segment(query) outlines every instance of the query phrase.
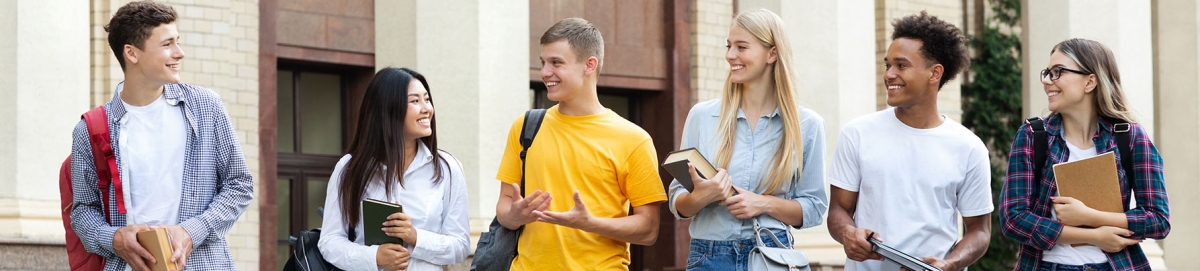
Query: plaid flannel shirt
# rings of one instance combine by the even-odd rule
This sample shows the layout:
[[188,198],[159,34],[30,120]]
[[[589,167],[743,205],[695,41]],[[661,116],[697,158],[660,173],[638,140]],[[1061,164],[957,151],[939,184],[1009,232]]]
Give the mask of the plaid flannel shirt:
[[[1052,165],[1068,161],[1069,151],[1062,136],[1062,120],[1060,114],[1055,114],[1046,119],[1047,159],[1042,171],[1041,180],[1035,181],[1033,171],[1033,134],[1028,124],[1022,125],[1016,135],[1009,156],[1009,166],[999,203],[1004,235],[1017,241],[1021,244],[1016,270],[1034,270],[1041,260],[1042,252],[1053,247],[1060,235],[1064,225],[1051,217],[1052,203],[1049,197],[1058,194]],[[1142,127],[1137,124],[1130,124],[1130,140],[1132,155],[1120,154],[1116,147],[1112,121],[1101,117],[1096,132],[1092,139],[1098,153],[1112,151],[1118,153],[1116,157],[1124,210],[1133,239],[1164,239],[1170,230],[1168,198],[1164,185],[1163,166],[1161,156]],[[1115,253],[1106,253],[1113,270],[1150,270],[1149,263],[1140,246],[1134,245]],[[1132,158],[1134,173],[1131,179],[1120,165],[1122,158]],[[1136,197],[1137,207],[1131,209],[1129,202],[1131,196]]]
[[[187,231],[193,241],[193,250],[188,258],[185,270],[235,270],[226,236],[236,220],[246,209],[253,196],[253,182],[229,116],[220,98],[211,90],[187,84],[169,84],[164,87],[164,99],[182,104],[188,126],[179,214],[180,226]],[[126,225],[126,216],[118,213],[115,194],[122,192],[110,187],[108,215],[112,218],[112,223],[106,222],[86,122],[81,119],[74,128],[71,161],[73,193],[72,226],[88,251],[106,258],[105,271],[123,271],[127,263],[117,255],[113,248],[113,238],[116,231]],[[127,112],[118,95],[104,105],[113,149],[119,166],[122,158],[119,145],[119,119]]]

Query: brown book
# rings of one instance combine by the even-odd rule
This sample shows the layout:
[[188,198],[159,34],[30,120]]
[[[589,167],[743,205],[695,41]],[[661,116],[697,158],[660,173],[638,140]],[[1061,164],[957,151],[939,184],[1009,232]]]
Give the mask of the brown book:
[[1079,200],[1089,207],[1097,210],[1106,212],[1123,213],[1122,199],[1114,154],[1110,151],[1090,158],[1053,165],[1053,170],[1057,184],[1059,196],[1071,197]]
[[169,237],[165,228],[157,228],[150,230],[137,232],[136,237],[139,244],[154,256],[157,262],[154,265],[147,262],[153,271],[164,271],[177,270],[175,263],[171,261],[173,254],[172,248]]
[[[694,166],[699,177],[706,179],[716,175],[717,170],[696,148],[689,148],[670,152],[664,160],[662,166],[665,169],[689,192],[694,191],[694,183],[688,170],[688,164],[689,162]],[[729,196],[735,194],[731,188]]]

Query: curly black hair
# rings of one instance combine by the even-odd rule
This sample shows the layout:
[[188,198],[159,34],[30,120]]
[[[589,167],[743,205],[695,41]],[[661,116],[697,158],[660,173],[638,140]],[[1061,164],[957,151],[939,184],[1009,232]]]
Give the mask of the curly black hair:
[[939,83],[939,89],[947,82],[953,79],[969,65],[969,57],[965,42],[965,38],[961,30],[954,25],[940,19],[935,16],[928,15],[926,10],[917,15],[911,15],[897,19],[892,24],[894,30],[892,36],[893,40],[900,38],[909,38],[919,40],[923,43],[921,50],[923,57],[930,61],[929,65],[940,64],[944,66],[944,72]]
[[153,29],[161,25],[175,22],[178,16],[173,7],[163,3],[148,1],[135,1],[127,4],[118,9],[104,29],[108,34],[107,38],[110,48],[114,53],[122,69],[125,69],[125,60],[123,56],[123,48],[126,43],[143,50],[144,42],[149,38]]

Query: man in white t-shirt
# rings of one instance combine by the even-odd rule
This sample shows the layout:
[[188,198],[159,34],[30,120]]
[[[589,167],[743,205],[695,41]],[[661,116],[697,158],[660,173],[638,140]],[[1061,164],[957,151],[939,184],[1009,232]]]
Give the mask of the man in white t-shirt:
[[[961,31],[951,24],[922,12],[893,21],[893,40],[884,59],[886,65],[885,80],[890,108],[854,119],[841,130],[829,176],[831,201],[827,225],[833,238],[843,244],[847,257],[846,270],[896,270],[900,266],[885,261],[873,251],[867,239],[873,232],[875,239],[944,270],[962,270],[980,258],[989,246],[992,205],[988,151],[981,140],[961,124],[938,113],[937,96],[939,89],[968,65],[968,58]],[[966,225],[965,235],[959,240],[958,214]]]
[[177,14],[171,6],[158,2],[134,1],[119,8],[105,27],[108,41],[123,71],[124,81],[119,85],[116,96],[104,105],[118,176],[103,191],[99,186],[88,129],[84,121],[77,122],[74,130],[71,161],[73,198],[71,213],[72,227],[87,251],[105,258],[105,271],[148,270],[154,256],[137,242],[136,233],[156,227],[164,228],[170,237],[172,256],[168,260],[185,270],[235,270],[225,235],[247,207],[253,196],[253,183],[229,116],[220,98],[211,90],[180,82],[179,72],[184,55],[176,25]]

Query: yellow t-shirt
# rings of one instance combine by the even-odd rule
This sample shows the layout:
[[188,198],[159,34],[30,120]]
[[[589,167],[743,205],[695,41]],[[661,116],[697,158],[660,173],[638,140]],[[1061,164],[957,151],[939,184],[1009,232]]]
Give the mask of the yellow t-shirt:
[[[609,110],[599,114],[584,116],[569,116],[561,114],[556,105],[547,110],[543,123],[526,155],[526,184],[522,191],[527,195],[537,190],[548,191],[553,198],[548,211],[565,212],[574,207],[573,193],[577,190],[592,217],[616,218],[628,216],[630,206],[638,206],[667,200],[665,190],[658,173],[658,161],[651,137],[644,130]],[[534,222],[526,225],[519,239],[518,254],[512,265],[513,270],[627,270],[630,259],[628,243],[576,229],[542,222]],[[497,176],[501,182],[520,184],[522,174],[520,134],[524,119],[523,115],[513,123]]]

